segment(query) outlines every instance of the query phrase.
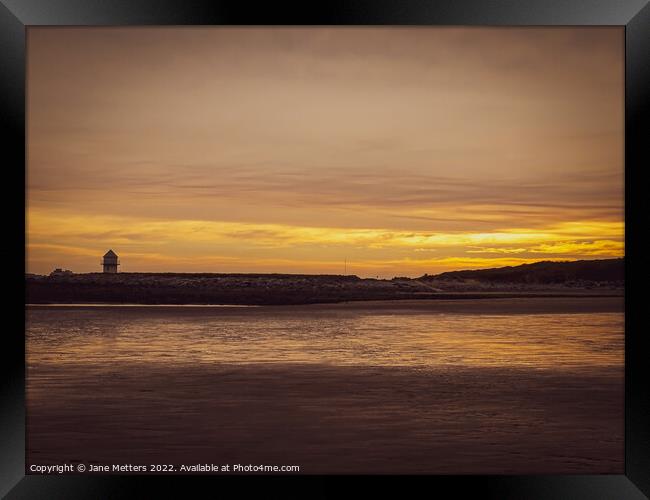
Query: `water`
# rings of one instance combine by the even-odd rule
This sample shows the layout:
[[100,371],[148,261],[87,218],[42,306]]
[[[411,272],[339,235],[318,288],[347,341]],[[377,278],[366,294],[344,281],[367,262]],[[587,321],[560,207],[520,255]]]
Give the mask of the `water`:
[[29,364],[109,363],[114,364],[138,362],[184,365],[228,363],[310,363],[350,366],[398,366],[424,369],[445,366],[492,367],[532,367],[541,369],[606,367],[619,366],[623,363],[623,313],[613,313],[508,315],[418,314],[404,315],[360,312],[352,315],[314,313],[297,311],[294,317],[277,316],[271,311],[263,315],[233,314],[221,315],[216,310],[210,314],[162,313],[151,307],[135,312],[114,308],[31,310],[28,316]]
[[[167,454],[167,460],[220,459],[302,463],[307,472],[425,472],[429,473],[552,472],[619,473],[622,469],[624,314],[610,306],[586,312],[567,312],[566,298],[560,312],[511,312],[507,303],[499,302],[490,313],[463,313],[460,307],[404,310],[381,307],[206,308],[104,307],[36,307],[27,309],[27,335],[29,460],[94,460],[98,462],[123,461],[124,452],[140,461]],[[71,445],[81,439],[89,448]],[[267,445],[250,441],[252,435]]]

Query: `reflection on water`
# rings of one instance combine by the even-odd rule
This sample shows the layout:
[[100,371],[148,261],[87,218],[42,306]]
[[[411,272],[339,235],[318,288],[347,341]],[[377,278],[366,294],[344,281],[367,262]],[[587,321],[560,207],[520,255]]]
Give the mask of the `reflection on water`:
[[566,473],[622,473],[624,464],[623,427],[623,314],[618,307],[585,299],[569,304],[564,299],[530,302],[466,301],[433,305],[387,304],[273,308],[95,307],[34,307],[27,310],[27,464],[84,462],[108,464],[255,463],[300,465],[303,473],[549,474]]
[[297,308],[294,315],[276,315],[271,307],[267,313],[250,315],[246,308],[237,313],[221,314],[218,309],[197,314],[185,311],[175,313],[154,308],[43,308],[27,310],[28,364],[123,363],[137,362],[174,364],[311,363],[345,366],[400,366],[422,369],[446,366],[477,367],[531,367],[541,369],[565,368],[569,369],[623,366],[624,318],[622,313],[486,315],[424,313],[407,315],[358,312],[342,314],[325,314]]

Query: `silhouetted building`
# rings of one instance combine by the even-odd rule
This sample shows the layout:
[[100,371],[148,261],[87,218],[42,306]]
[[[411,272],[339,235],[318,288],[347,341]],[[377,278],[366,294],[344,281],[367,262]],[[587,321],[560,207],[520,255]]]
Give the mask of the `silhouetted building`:
[[112,250],[108,249],[110,250],[103,256],[102,266],[103,264],[103,273],[118,273],[118,266],[120,265],[117,254],[115,254]]
[[53,277],[71,276],[73,273],[72,271],[60,268],[57,268],[51,272],[49,276]]

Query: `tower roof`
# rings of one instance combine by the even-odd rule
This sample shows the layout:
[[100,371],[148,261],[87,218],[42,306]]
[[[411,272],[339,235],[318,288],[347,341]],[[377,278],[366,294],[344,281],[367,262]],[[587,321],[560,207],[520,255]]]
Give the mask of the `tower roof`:
[[109,249],[104,256],[105,257],[117,257],[117,253],[116,255],[112,250],[113,249]]

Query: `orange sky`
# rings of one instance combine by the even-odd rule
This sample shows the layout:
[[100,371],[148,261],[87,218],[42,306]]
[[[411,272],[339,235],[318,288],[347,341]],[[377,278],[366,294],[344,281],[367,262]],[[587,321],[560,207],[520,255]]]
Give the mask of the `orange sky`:
[[342,273],[347,258],[347,273],[362,276],[418,276],[452,269],[490,267],[537,261],[604,258],[623,256],[623,148],[624,36],[621,28],[28,28],[28,149],[27,272],[46,273],[59,266],[78,272],[100,271],[99,260],[108,247],[119,253],[123,271]]

